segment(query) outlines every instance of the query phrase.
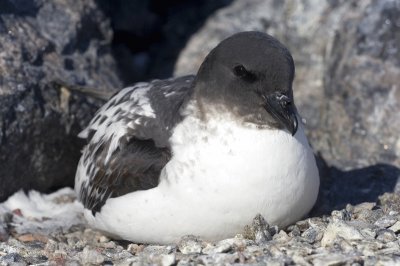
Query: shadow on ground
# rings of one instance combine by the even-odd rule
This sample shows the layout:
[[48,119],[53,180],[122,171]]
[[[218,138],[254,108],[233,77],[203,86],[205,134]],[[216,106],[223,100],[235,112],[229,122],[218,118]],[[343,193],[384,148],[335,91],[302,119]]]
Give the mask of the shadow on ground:
[[321,179],[321,184],[319,198],[314,208],[311,212],[311,216],[317,216],[325,214],[329,214],[334,210],[343,209],[348,204],[356,205],[365,202],[376,202],[381,195],[387,192],[397,192],[399,189],[397,184],[400,176],[400,169],[395,166],[381,163],[358,169],[354,169],[349,171],[343,171],[335,167],[329,167],[318,157]]

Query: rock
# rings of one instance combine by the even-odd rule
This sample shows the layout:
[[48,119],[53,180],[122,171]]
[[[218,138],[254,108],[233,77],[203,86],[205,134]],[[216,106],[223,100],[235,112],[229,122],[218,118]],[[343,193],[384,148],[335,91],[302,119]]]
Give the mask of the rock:
[[261,244],[266,242],[272,239],[272,237],[271,232],[275,232],[279,230],[273,227],[270,233],[270,227],[262,215],[258,214],[253,220],[251,226],[246,226],[244,229],[244,235],[246,238],[254,240],[256,243]]
[[353,210],[352,212],[357,214],[358,213],[364,210],[372,210],[376,205],[376,203],[374,202],[364,202],[362,203],[361,203],[355,206],[353,206]]
[[255,242],[258,244],[261,244],[272,239],[271,233],[269,231],[269,225],[264,218],[259,213],[253,220],[252,228],[254,233],[255,238]]
[[288,229],[290,231],[289,235],[293,237],[300,236],[301,234],[301,232],[298,226],[296,225],[292,225],[294,226],[289,226]]
[[31,233],[27,234],[20,235],[16,238],[20,241],[25,242],[30,242],[37,241],[45,243],[47,243],[48,239],[48,237],[44,235],[36,234],[29,234]]
[[273,240],[275,241],[282,242],[286,242],[290,239],[289,235],[284,231],[282,230],[280,231],[276,234],[273,236]]
[[358,220],[364,221],[368,223],[375,223],[379,218],[383,216],[383,211],[379,209],[377,210],[366,210],[368,209],[361,211],[354,215]]
[[391,230],[385,229],[380,229],[377,233],[377,240],[382,241],[384,243],[392,242],[397,240],[395,233]]
[[191,235],[182,237],[178,244],[178,247],[181,253],[184,254],[198,254],[202,252],[202,241],[196,237],[194,236],[189,236]]
[[2,227],[5,225],[1,224],[0,225],[0,242],[7,241],[9,237],[9,233],[6,228]]
[[356,249],[356,245],[350,243],[350,241],[343,239],[340,238],[336,243],[335,241],[335,249],[337,244],[337,248],[341,250],[342,252],[349,253],[354,253],[354,252]]
[[400,14],[400,7],[396,1],[372,1],[361,2],[353,1],[346,12],[341,16],[326,62],[324,86],[326,99],[326,108],[323,113],[321,123],[323,130],[319,133],[330,142],[329,147],[323,148],[324,158],[334,164],[346,167],[364,167],[380,161],[400,166],[400,140],[399,136],[400,128],[400,105],[396,104],[400,98],[400,93],[396,81],[400,73],[400,58],[399,54],[400,44],[396,36],[400,33],[398,18]]
[[175,258],[175,254],[170,254],[166,255],[162,255],[161,261],[161,265],[164,266],[169,266],[174,264],[176,260]]
[[98,265],[103,263],[105,259],[98,251],[94,249],[90,249],[89,247],[85,247],[81,255],[81,260],[82,264],[91,264]]
[[389,226],[389,230],[393,231],[395,233],[399,233],[400,231],[400,221],[396,221],[396,223],[390,227]]
[[233,248],[232,243],[229,242],[225,240],[224,240],[214,245],[207,245],[202,251],[202,253],[207,254],[225,253]]
[[[234,254],[218,253],[212,256],[202,257],[198,260],[200,265],[230,265],[239,260],[239,258],[238,254]],[[178,263],[178,265],[187,265],[190,263],[186,263],[185,261],[182,263]]]
[[73,184],[76,167],[83,143],[77,138],[77,134],[89,121],[101,102],[88,98],[66,86],[60,87],[56,81],[61,81],[66,84],[86,86],[95,89],[99,92],[111,92],[122,86],[110,48],[112,33],[108,20],[98,8],[93,0],[75,2],[70,0],[44,1],[40,0],[30,1],[21,1],[5,0],[0,3],[0,41],[1,45],[0,62],[0,172],[3,184],[0,189],[0,201],[4,200],[14,192],[21,188],[45,191]]
[[362,228],[360,231],[362,235],[366,238],[373,239],[376,237],[376,232],[371,228]]
[[321,241],[321,240],[323,236],[324,235],[322,230],[318,228],[314,227],[312,227],[304,231],[301,235],[305,240],[307,242],[311,244],[312,244],[316,241]]
[[346,222],[348,225],[353,227],[357,229],[361,234],[364,238],[364,240],[372,240],[375,238],[376,234],[376,229],[378,228],[372,224],[365,222],[361,220],[353,220]]
[[328,246],[332,245],[337,237],[341,237],[346,240],[360,240],[364,238],[362,234],[354,227],[348,225],[346,222],[342,221],[335,221],[331,223],[330,223],[327,228],[321,241],[321,246],[325,247]]
[[325,266],[344,265],[355,265],[360,258],[357,256],[350,256],[342,254],[330,254],[330,255],[317,258],[312,261],[313,265],[320,266]]
[[143,251],[144,247],[145,246],[140,246],[136,244],[129,244],[127,248],[128,251],[134,255],[138,254],[138,253]]
[[307,230],[310,226],[310,224],[309,220],[303,220],[296,222],[296,226],[298,227],[301,232],[303,232]]
[[[164,254],[168,254],[172,252],[172,251],[176,248],[172,246],[156,245],[147,245],[149,246],[144,246],[142,253],[145,254],[160,254],[160,255]],[[199,239],[195,238],[190,238],[193,236],[186,236],[188,237],[183,237],[182,240],[183,240],[182,245],[190,246],[192,244],[191,241],[191,240],[196,241],[196,240],[200,241]],[[183,242],[186,241],[188,242]]]
[[386,212],[391,211],[395,211],[400,212],[400,194],[398,193],[385,193],[379,197],[379,203]]
[[377,220],[374,224],[374,225],[379,227],[382,228],[386,228],[390,227],[396,223],[397,221],[396,217],[391,216],[387,216],[385,215]]
[[243,236],[239,235],[238,235],[233,238],[225,239],[218,242],[214,245],[208,244],[202,251],[202,253],[207,254],[226,253],[230,251],[238,250],[242,250],[251,245],[254,244],[254,241],[243,238]]
[[18,266],[27,265],[27,264],[24,260],[22,256],[17,253],[10,253],[6,255],[5,255],[0,258],[0,262],[5,265],[14,265]]
[[110,239],[106,236],[100,236],[99,240],[98,238],[99,243],[105,243],[110,241]]
[[114,241],[111,241],[103,243],[102,244],[101,246],[107,249],[115,249],[117,245]]
[[335,210],[333,211],[332,211],[331,215],[333,219],[334,220],[349,221],[351,218],[351,212],[350,214],[347,210],[343,210],[337,211],[339,210]]

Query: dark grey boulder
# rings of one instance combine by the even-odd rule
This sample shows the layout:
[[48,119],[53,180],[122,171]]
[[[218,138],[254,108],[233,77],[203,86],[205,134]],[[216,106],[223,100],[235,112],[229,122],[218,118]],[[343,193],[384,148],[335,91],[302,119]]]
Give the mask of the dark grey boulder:
[[112,32],[108,21],[92,0],[78,1],[67,0],[45,1],[4,0],[0,2],[0,181],[0,202],[20,188],[47,191],[55,188],[73,184],[76,167],[82,145],[76,135],[87,123],[101,103],[58,83],[79,85],[93,88],[99,91],[109,92],[122,86],[116,70],[116,65],[110,51]]

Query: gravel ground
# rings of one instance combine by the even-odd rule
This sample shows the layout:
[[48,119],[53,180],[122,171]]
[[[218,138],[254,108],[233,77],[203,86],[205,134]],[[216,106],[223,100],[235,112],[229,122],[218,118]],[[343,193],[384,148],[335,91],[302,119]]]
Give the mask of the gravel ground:
[[[345,209],[333,211],[330,215],[307,218],[285,229],[269,226],[260,215],[235,238],[227,239],[214,243],[206,242],[193,236],[184,236],[178,244],[164,246],[143,244],[112,240],[101,233],[87,227],[79,210],[81,206],[76,203],[72,190],[64,189],[51,196],[39,197],[40,193],[32,194],[19,201],[29,200],[31,205],[18,207],[17,203],[8,201],[0,205],[1,221],[0,265],[25,265],[29,264],[42,265],[133,265],[141,264],[170,265],[217,265],[221,264],[284,265],[400,265],[400,194],[387,193],[381,196],[377,203],[367,202],[355,206],[347,205]],[[53,213],[46,214],[53,217],[38,217],[34,211],[44,213],[41,208],[51,209]],[[46,200],[52,204],[44,207]],[[31,202],[38,202],[33,209]]]

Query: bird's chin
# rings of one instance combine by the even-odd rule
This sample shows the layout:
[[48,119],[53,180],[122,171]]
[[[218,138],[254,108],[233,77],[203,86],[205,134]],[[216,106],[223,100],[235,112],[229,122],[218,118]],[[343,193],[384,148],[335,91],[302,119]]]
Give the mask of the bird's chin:
[[266,129],[270,129],[279,128],[280,126],[280,124],[279,124],[265,116],[266,115],[260,115],[256,116],[254,115],[251,115],[244,117],[242,121],[244,126],[249,128]]
[[243,122],[243,126],[247,128],[262,129],[270,129],[271,127],[266,125],[260,124],[249,122]]

